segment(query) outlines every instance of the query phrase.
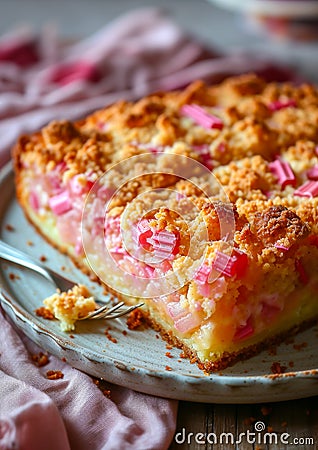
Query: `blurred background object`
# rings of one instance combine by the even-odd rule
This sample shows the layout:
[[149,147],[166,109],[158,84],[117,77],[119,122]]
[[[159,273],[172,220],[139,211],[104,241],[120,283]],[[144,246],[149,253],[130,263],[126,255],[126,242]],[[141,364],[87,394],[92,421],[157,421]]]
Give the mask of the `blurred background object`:
[[[245,12],[248,5],[276,5],[284,3],[290,12],[289,3],[316,6],[318,2],[278,1],[270,0],[266,1],[200,0],[54,0],[0,0],[0,132],[2,137],[0,145],[0,158],[9,159],[9,150],[18,135],[29,132],[58,117],[74,120],[121,98],[136,99],[154,91],[181,88],[198,78],[208,82],[219,82],[227,76],[249,72],[255,72],[269,81],[318,82],[318,47],[314,41],[271,40],[267,33],[254,33],[240,15],[218,5]],[[260,17],[251,14],[255,7],[246,15],[253,18]]]
[[237,0],[208,0],[214,3],[230,10],[240,12],[244,14],[255,31],[266,31],[270,36],[284,39],[288,39],[305,41],[318,40],[318,0],[247,0],[243,1]]
[[[29,26],[32,30],[40,31],[44,25],[51,24],[57,31],[59,36],[67,40],[77,38],[87,37],[124,13],[139,8],[156,6],[165,9],[173,20],[186,31],[218,52],[223,53],[235,53],[244,52],[287,65],[293,69],[297,69],[303,78],[312,81],[318,81],[318,47],[315,41],[297,41],[277,39],[273,43],[270,37],[273,33],[255,32],[255,28],[259,31],[263,29],[262,19],[259,15],[247,14],[247,5],[255,4],[257,8],[265,3],[261,0],[115,0],[57,0],[53,1],[45,0],[0,0],[0,35],[23,25]],[[290,2],[303,10],[305,4],[318,9],[318,1],[295,0],[291,2],[286,0],[277,1],[273,0],[266,1],[272,9],[279,3],[286,7],[290,10]],[[314,18],[313,10],[308,10],[310,17]],[[248,21],[242,18],[248,16]],[[239,12],[245,11],[244,16]],[[255,20],[259,24],[255,27]]]

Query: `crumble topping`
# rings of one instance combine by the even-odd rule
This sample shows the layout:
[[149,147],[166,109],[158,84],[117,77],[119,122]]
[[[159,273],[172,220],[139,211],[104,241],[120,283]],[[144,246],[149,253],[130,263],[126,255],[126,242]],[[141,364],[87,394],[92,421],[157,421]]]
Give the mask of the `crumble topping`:
[[[36,164],[39,171],[43,167],[50,171],[64,160],[66,165],[62,172],[64,183],[80,173],[86,179],[88,173],[94,174],[95,179],[115,163],[131,156],[154,151],[187,155],[213,168],[231,201],[237,205],[239,214],[247,215],[243,208],[251,208],[250,202],[256,202],[254,211],[263,211],[276,202],[294,210],[302,220],[317,228],[317,220],[313,221],[317,207],[316,201],[293,197],[291,188],[281,189],[268,165],[278,153],[290,164],[299,185],[304,179],[304,172],[318,163],[317,151],[318,129],[318,93],[314,87],[306,84],[296,87],[290,84],[266,83],[257,76],[251,74],[228,79],[217,86],[208,86],[200,81],[194,82],[183,91],[153,94],[136,102],[120,102],[101,110],[74,124],[68,121],[53,121],[39,133],[21,138],[15,151],[19,156],[18,164]],[[174,186],[186,195],[201,195],[194,185],[185,180],[156,175],[139,177],[137,183],[129,182],[122,188],[113,203],[113,207],[125,205],[148,187],[163,187]],[[187,104],[202,105],[222,120],[224,125],[222,130],[210,129],[194,125],[190,118],[181,116],[181,107]],[[276,104],[276,110],[271,106]],[[280,107],[285,104],[290,106]]]
[[288,248],[292,246],[295,242],[308,236],[309,232],[308,226],[292,211],[283,206],[274,206],[263,212],[257,212],[250,227],[251,232],[260,240],[265,247],[270,245],[279,244]]
[[[66,121],[52,121],[50,124],[43,128],[42,134],[45,146],[50,150],[58,153],[59,151],[63,152],[65,148],[65,153],[79,149],[83,143],[84,139],[79,130],[72,122],[64,120]],[[57,158],[60,160],[63,158],[59,157]]]

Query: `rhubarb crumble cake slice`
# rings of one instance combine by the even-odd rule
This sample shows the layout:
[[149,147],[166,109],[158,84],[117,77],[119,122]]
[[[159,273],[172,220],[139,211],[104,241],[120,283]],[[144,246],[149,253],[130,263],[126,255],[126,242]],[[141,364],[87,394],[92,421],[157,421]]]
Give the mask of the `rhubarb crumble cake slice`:
[[318,257],[318,90],[311,85],[267,84],[253,74],[229,79],[214,87],[195,82],[183,91],[153,94],[134,103],[120,102],[95,113],[78,122],[54,121],[34,135],[21,137],[14,150],[17,197],[28,219],[49,242],[70,256],[77,265],[88,273],[94,272],[108,288],[129,303],[144,300],[144,313],[153,327],[172,343],[180,347],[206,371],[218,370],[258,352],[270,343],[278,342],[286,336],[314,323],[318,316],[318,276],[316,268]]

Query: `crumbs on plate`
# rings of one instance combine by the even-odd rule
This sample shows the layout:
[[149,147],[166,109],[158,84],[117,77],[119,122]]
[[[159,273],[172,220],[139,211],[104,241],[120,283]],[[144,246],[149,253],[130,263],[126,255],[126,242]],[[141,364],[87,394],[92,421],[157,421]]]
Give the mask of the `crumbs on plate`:
[[20,276],[12,272],[10,273],[9,274],[9,278],[12,282],[13,281],[20,279]]
[[12,225],[8,223],[8,224],[5,225],[5,229],[10,232],[16,231],[15,230],[15,229]]
[[117,343],[118,342],[117,339],[112,336],[109,330],[111,330],[111,327],[107,327],[105,331],[104,332],[104,333],[109,341],[113,343]]
[[35,311],[36,315],[43,318],[47,320],[51,320],[55,319],[55,317],[53,313],[47,308],[42,306],[42,307],[37,308]]
[[273,362],[273,363],[270,368],[272,373],[275,374],[282,374],[286,372],[287,367],[282,365],[278,362]]

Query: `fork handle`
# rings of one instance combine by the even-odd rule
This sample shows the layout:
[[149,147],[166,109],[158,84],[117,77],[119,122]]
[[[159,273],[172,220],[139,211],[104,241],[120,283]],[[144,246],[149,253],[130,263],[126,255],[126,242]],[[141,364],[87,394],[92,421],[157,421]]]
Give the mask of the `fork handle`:
[[54,281],[50,275],[43,266],[30,256],[25,253],[21,251],[16,249],[8,244],[0,240],[0,258],[14,263],[23,267],[26,267],[37,272],[43,276],[52,283],[54,283]]

